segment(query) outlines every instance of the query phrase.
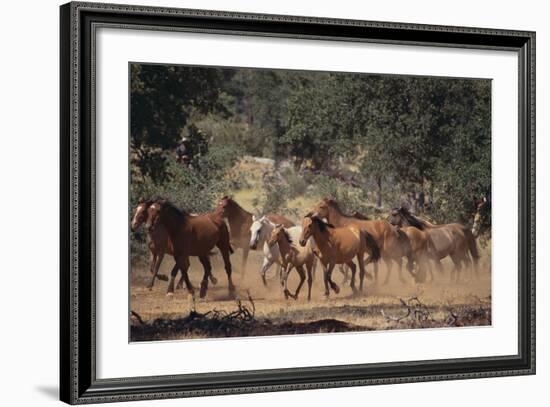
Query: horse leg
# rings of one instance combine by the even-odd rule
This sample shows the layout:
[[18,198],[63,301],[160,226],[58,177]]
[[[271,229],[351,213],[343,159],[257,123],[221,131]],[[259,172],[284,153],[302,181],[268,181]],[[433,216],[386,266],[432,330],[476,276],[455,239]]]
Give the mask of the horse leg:
[[233,295],[235,291],[235,287],[231,278],[232,272],[232,268],[230,260],[230,248],[228,240],[226,243],[222,242],[218,242],[217,246],[220,250],[224,264],[224,265],[228,280],[228,285],[229,295]]
[[[173,265],[173,267],[170,274],[170,281],[168,286],[166,295],[173,295],[174,291],[174,281],[176,276],[179,269],[177,263]],[[182,273],[182,281],[183,279],[183,271]]]
[[[399,280],[402,284],[406,283],[406,281],[403,276],[402,271],[402,259],[400,256],[399,258],[394,260],[396,263],[398,267],[398,276]],[[409,265],[406,266],[409,267]]]
[[385,260],[387,271],[386,277],[383,283],[385,285],[387,285],[389,282],[391,272],[392,268],[392,260],[387,258]]
[[461,265],[462,259],[456,256],[451,256],[451,258],[454,264],[453,272],[454,276],[454,283],[458,283],[459,281],[459,274],[461,269]]
[[435,267],[440,275],[443,275],[444,273],[443,265],[442,264],[440,260],[441,259],[433,258],[433,261],[435,265]]
[[312,300],[311,299],[311,292],[313,280],[313,271],[314,261],[308,261],[308,263],[306,263],[307,276],[308,288],[308,301]]
[[329,268],[327,272],[327,279],[329,284],[333,291],[337,294],[341,291],[340,290],[339,286],[331,279],[333,268],[334,270],[335,264],[333,263],[329,265]]
[[[269,269],[273,264],[274,260],[270,258],[264,257],[264,259],[261,267],[260,272],[264,286],[267,286],[266,274]],[[280,270],[280,263],[278,266]]]
[[212,266],[209,258],[207,254],[206,256],[200,256],[199,259],[204,268],[204,274],[203,278],[201,282],[200,293],[200,298],[204,298],[206,294],[208,287],[209,278],[211,275]]
[[430,266],[429,260],[424,256],[423,255],[419,255],[417,263],[418,265],[418,269],[417,274],[421,275],[426,277],[426,282],[428,282],[427,279],[428,274],[430,277],[429,282],[432,283],[434,279],[433,271],[432,270]]
[[345,284],[349,280],[349,276],[348,271],[345,266],[344,264],[340,264],[338,268],[343,277],[342,284]]
[[327,275],[328,275],[328,265],[323,265],[323,278],[325,289],[325,297],[328,298],[329,296],[329,287]]
[[152,251],[150,251],[151,258],[150,259],[150,266],[149,268],[150,274],[154,274],[154,269],[157,257],[156,253],[155,253]]
[[303,266],[297,266],[296,269],[300,277],[300,281],[297,287],[293,296],[293,297],[296,301],[298,299],[298,295],[300,291],[302,286],[304,283],[306,278],[305,276],[305,272],[303,268]]
[[173,294],[174,290],[174,282],[177,272],[178,268],[179,268],[183,276],[189,294],[194,295],[194,289],[189,279],[188,273],[189,265],[190,265],[188,256],[178,256],[176,259],[176,264],[172,270],[169,285],[167,291],[167,295]]
[[[359,268],[359,273],[360,279],[359,290],[362,291],[363,289],[363,285],[364,279],[366,272],[366,266],[363,254],[359,254],[357,257]],[[367,264],[371,261],[370,256],[367,260]],[[355,292],[355,288],[353,287],[353,288]]]
[[160,255],[154,255],[154,262],[152,265],[152,277],[151,281],[149,285],[149,290],[152,290],[156,278],[160,267],[160,265],[163,259],[164,255],[162,252]]
[[288,276],[293,266],[289,263],[284,263],[282,267],[282,273],[280,279],[281,279],[281,283],[283,287],[283,291],[285,298],[286,299],[287,299],[292,296],[291,295],[290,291],[288,289]]
[[[351,275],[350,286],[352,290],[353,293],[355,294],[357,291],[355,284],[356,270],[356,265],[352,262],[354,261],[351,261],[345,264],[349,267],[351,271]],[[358,258],[360,257],[359,255]]]
[[244,280],[246,273],[247,260],[249,252],[249,249],[248,244],[247,246],[243,248],[242,262],[241,265],[241,280]]

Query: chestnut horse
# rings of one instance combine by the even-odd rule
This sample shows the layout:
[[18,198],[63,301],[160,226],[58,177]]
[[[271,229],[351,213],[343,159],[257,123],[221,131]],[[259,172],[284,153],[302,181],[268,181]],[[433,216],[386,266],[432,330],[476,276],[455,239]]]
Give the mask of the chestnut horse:
[[[151,255],[151,261],[150,270],[152,277],[149,287],[150,290],[154,286],[155,278],[164,281],[169,281],[166,275],[158,273],[165,254],[173,255],[173,247],[165,227],[160,224],[155,226],[147,229],[148,245]],[[140,199],[134,211],[131,223],[131,230],[135,232],[141,225],[147,221],[148,215],[147,211],[149,207],[155,200],[151,199],[146,200]],[[217,283],[216,279],[211,273],[209,277],[213,284]],[[178,284],[177,288],[183,287],[183,275]],[[204,267],[205,259],[199,259]]]
[[299,243],[304,247],[311,236],[316,244],[315,253],[320,260],[324,267],[325,296],[329,297],[329,285],[335,293],[339,293],[340,290],[337,284],[333,282],[331,278],[332,272],[336,264],[347,264],[350,268],[352,272],[350,286],[355,294],[356,293],[355,280],[356,266],[353,261],[355,256],[358,262],[360,273],[360,290],[362,290],[365,273],[365,262],[364,258],[365,254],[370,254],[367,263],[376,262],[380,257],[380,252],[377,244],[372,235],[354,225],[340,227],[336,227],[314,215],[309,214],[304,217],[302,225],[302,232]]
[[451,280],[459,281],[459,273],[463,264],[467,267],[471,264],[473,259],[474,270],[477,277],[479,255],[476,242],[471,230],[467,227],[458,223],[444,224],[436,225],[415,216],[405,207],[393,208],[389,222],[397,226],[411,226],[425,232],[428,238],[428,246],[427,251],[428,255],[435,263],[441,273],[443,269],[440,261],[445,257],[450,256],[455,266],[451,274]]
[[[313,270],[315,266],[316,260],[313,248],[313,243],[312,239],[308,239],[305,246],[296,245],[294,241],[300,238],[303,229],[299,226],[295,226],[287,229],[282,225],[276,225],[272,231],[267,242],[268,247],[272,248],[277,244],[280,253],[282,265],[281,282],[284,288],[284,292],[285,298],[291,297],[297,300],[301,288],[305,280],[307,271],[308,289],[308,301],[311,301],[311,291],[313,280]],[[300,281],[293,295],[288,291],[288,274],[294,266],[300,277]],[[304,265],[306,269],[304,272]]]
[[430,283],[434,279],[432,270],[429,263],[428,256],[428,248],[429,236],[423,231],[411,226],[405,226],[400,229],[408,236],[411,245],[414,262],[417,264],[418,268],[415,274],[417,282],[421,283],[426,280],[426,274],[430,273]]
[[[241,279],[245,277],[247,260],[251,241],[251,227],[254,221],[254,216],[249,212],[244,209],[234,200],[228,196],[223,196],[218,204],[217,209],[228,222],[232,246],[242,249]],[[295,225],[291,221],[282,216],[273,214],[267,214],[266,217],[272,222],[276,224],[282,224],[288,227]]]
[[[410,274],[416,279],[413,269],[413,255],[410,242],[406,234],[386,221],[380,220],[365,220],[344,214],[335,200],[331,198],[325,198],[316,205],[311,213],[320,218],[325,218],[329,223],[338,227],[354,225],[362,231],[369,233],[375,240],[380,250],[381,257],[387,266],[388,270],[384,284],[388,283],[393,261],[398,265],[399,277],[400,281],[404,282],[402,274],[402,257],[407,257],[408,261],[407,268]],[[374,263],[375,282],[378,280],[378,264]]]
[[192,216],[185,211],[179,209],[168,201],[158,200],[151,204],[148,209],[147,228],[156,227],[160,224],[164,226],[173,245],[173,254],[176,264],[171,273],[167,294],[173,294],[174,288],[174,281],[179,267],[182,277],[190,294],[194,295],[194,289],[189,279],[188,270],[190,265],[189,256],[198,256],[205,269],[200,290],[200,297],[203,298],[206,294],[208,286],[208,280],[212,269],[209,257],[213,248],[217,246],[222,256],[228,280],[228,287],[230,295],[234,294],[235,288],[231,278],[232,270],[230,260],[231,248],[228,229],[220,213],[211,213],[203,215]]
[[[148,244],[147,242],[151,257],[150,271],[152,278],[148,288],[152,289],[156,278],[164,281],[168,281],[167,275],[157,274],[165,254],[173,254],[172,246],[165,228],[160,226],[151,230],[147,230]],[[140,199],[134,211],[131,222],[131,230],[134,232],[138,230],[141,225],[147,221],[147,209],[153,202],[153,200],[146,200]]]

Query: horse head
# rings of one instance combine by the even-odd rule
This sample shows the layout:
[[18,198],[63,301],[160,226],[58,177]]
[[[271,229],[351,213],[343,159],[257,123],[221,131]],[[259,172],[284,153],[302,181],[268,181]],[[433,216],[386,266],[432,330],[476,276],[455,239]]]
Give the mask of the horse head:
[[256,250],[260,239],[260,235],[262,230],[264,226],[264,222],[263,221],[264,217],[258,218],[255,216],[253,216],[253,222],[250,228],[250,240],[249,245],[250,249],[255,250]]
[[153,229],[154,227],[158,222],[160,215],[160,214],[162,207],[162,203],[158,202],[153,202],[148,206],[147,211],[147,220],[145,225],[146,227],[149,231]]
[[147,219],[147,212],[148,208],[152,202],[149,200],[140,199],[134,211],[131,222],[131,229],[134,233]]
[[399,227],[407,226],[406,221],[406,219],[403,213],[404,208],[400,207],[394,207],[391,211],[389,216],[388,216],[387,220],[391,225],[401,228]]

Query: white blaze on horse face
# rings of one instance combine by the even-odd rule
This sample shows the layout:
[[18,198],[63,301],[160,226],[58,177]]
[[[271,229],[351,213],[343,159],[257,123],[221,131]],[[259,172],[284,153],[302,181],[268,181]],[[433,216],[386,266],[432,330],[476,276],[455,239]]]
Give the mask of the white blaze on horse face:
[[252,248],[256,246],[257,245],[261,229],[263,225],[261,221],[262,220],[258,220],[254,221],[250,229],[251,233],[251,238],[249,244],[250,248]]
[[134,216],[131,222],[131,226],[133,230],[134,229],[138,227],[138,219],[141,215],[144,209],[145,204],[139,204],[136,208]]
[[[149,205],[149,210],[153,210],[156,212],[156,216],[154,217],[158,217],[158,213],[160,210],[160,204],[156,203],[155,203],[150,206]],[[146,226],[147,228],[151,228],[153,225],[153,224],[155,221],[152,216],[148,216],[147,219]]]

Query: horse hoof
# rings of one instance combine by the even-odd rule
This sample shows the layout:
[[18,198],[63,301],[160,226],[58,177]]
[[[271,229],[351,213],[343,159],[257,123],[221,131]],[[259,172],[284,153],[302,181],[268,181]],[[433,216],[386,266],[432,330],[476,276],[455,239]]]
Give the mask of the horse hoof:
[[157,274],[157,279],[158,279],[162,281],[168,281],[168,277],[165,275],[161,274]]
[[338,294],[340,291],[340,289],[338,285],[334,283],[335,284],[331,284],[331,287],[336,294]]
[[212,283],[212,284],[216,285],[218,282],[218,280],[213,276],[211,276],[210,279]]

